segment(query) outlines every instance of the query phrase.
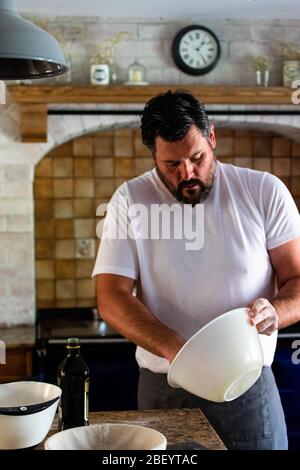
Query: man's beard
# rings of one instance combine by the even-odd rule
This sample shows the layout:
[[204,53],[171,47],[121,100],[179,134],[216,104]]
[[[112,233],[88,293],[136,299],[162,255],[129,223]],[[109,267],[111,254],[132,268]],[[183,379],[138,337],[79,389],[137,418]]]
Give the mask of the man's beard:
[[[161,180],[169,190],[172,194],[180,203],[193,205],[205,202],[207,199],[214,185],[216,165],[216,159],[214,158],[211,164],[207,178],[205,182],[204,182],[198,178],[193,178],[189,180],[185,180],[181,181],[175,190],[174,189],[166,177],[161,172],[157,165],[156,166],[157,173]],[[183,189],[187,188],[188,195],[183,195]],[[188,188],[193,186],[197,186],[195,188],[188,190]]]

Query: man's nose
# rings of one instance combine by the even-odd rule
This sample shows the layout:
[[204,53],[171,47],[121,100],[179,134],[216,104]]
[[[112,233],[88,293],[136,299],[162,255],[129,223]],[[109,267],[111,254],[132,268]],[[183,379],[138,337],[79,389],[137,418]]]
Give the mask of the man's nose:
[[187,180],[191,179],[194,175],[194,168],[193,163],[188,160],[184,160],[186,161],[181,162],[180,169],[180,175],[182,179],[183,180]]

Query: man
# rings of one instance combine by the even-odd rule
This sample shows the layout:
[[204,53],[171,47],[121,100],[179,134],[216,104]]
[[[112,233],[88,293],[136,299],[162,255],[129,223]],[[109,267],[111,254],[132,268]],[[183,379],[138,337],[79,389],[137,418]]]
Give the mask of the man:
[[[214,127],[209,121],[202,104],[188,92],[179,90],[154,97],[147,104],[142,115],[142,136],[144,144],[151,150],[155,165],[154,169],[122,185],[113,196],[106,220],[106,236],[102,239],[93,275],[97,275],[97,290],[99,307],[102,317],[123,335],[138,345],[136,357],[141,370],[138,397],[140,409],[163,408],[196,407],[201,408],[229,449],[287,449],[286,428],[279,395],[270,366],[273,358],[278,329],[300,320],[300,224],[298,212],[290,194],[281,181],[271,174],[219,163],[215,157],[216,141]],[[215,403],[199,398],[180,389],[173,389],[168,385],[166,375],[170,363],[189,337],[209,321],[226,311],[243,306],[250,306],[249,319],[269,342],[264,353],[270,358],[258,381],[238,399],[225,403]],[[175,236],[177,226],[171,230],[169,240],[162,237],[146,237],[131,208],[137,205],[149,209],[159,206],[184,208],[192,221],[197,223],[196,232],[203,230],[204,242],[189,250],[184,237]],[[122,236],[109,236],[117,218],[123,222]],[[126,220],[130,226],[131,236],[125,237],[123,231]],[[205,209],[201,225],[196,215],[201,207]],[[136,298],[132,293],[135,287],[137,291]]]

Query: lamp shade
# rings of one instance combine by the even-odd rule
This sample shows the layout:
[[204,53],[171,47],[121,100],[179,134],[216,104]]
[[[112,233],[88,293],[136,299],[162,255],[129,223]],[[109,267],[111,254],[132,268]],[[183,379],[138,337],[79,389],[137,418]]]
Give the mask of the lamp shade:
[[50,77],[64,73],[68,71],[62,51],[59,44],[55,38],[34,24],[24,19],[18,14],[15,0],[0,0],[0,80],[8,80],[29,79]]

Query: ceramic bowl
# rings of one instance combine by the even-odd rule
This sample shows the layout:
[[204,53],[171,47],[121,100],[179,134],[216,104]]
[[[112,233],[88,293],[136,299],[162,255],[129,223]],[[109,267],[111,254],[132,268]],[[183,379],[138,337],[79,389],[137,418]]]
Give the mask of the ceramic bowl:
[[0,384],[0,449],[20,449],[33,447],[40,443],[46,436],[51,426],[59,401],[61,394],[61,389],[54,385],[42,382],[24,381]]
[[113,423],[104,423],[68,429],[55,434],[48,438],[45,443],[45,450],[162,450],[166,449],[167,442],[165,436],[159,432],[153,429],[138,425]]
[[236,399],[248,390],[260,376],[264,360],[262,347],[256,327],[250,324],[247,308],[240,308],[225,313],[207,324],[189,339],[175,357],[170,366],[168,373],[168,384],[173,387],[180,387],[197,396],[215,402],[224,402]]

